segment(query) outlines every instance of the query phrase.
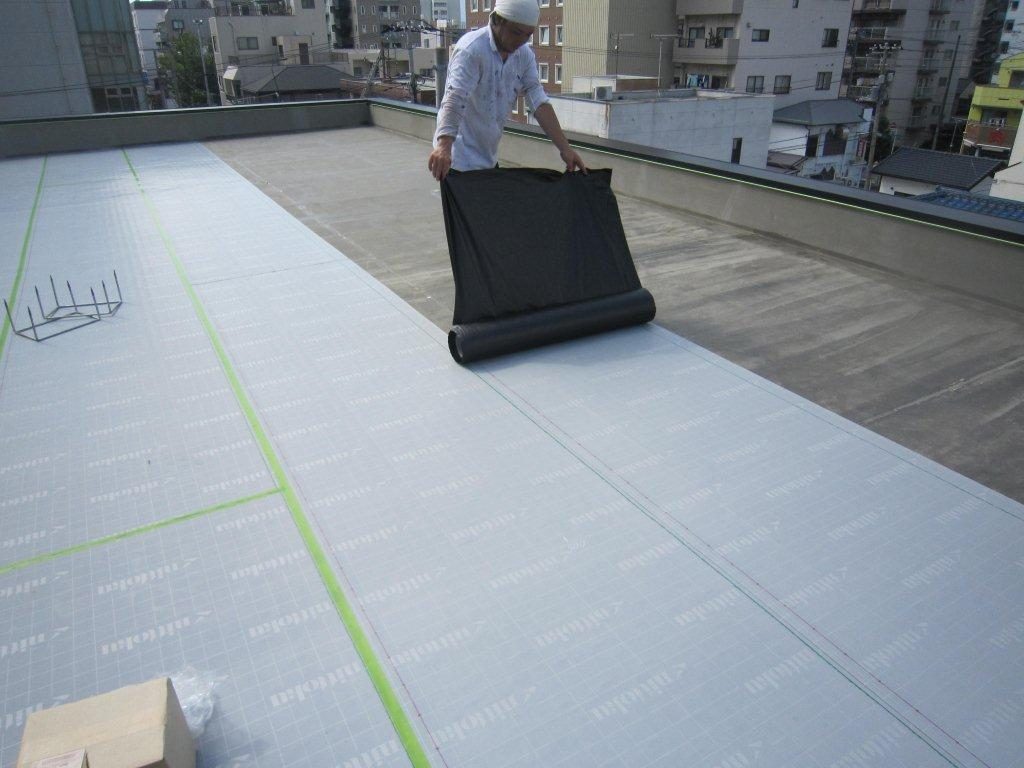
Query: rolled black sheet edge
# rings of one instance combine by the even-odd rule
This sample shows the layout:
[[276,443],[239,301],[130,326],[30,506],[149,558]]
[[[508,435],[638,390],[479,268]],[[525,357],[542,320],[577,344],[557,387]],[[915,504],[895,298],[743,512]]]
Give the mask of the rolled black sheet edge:
[[448,333],[449,349],[454,359],[462,364],[648,322],[654,318],[656,310],[654,298],[646,289],[641,288],[618,294],[530,312],[494,320],[454,325]]

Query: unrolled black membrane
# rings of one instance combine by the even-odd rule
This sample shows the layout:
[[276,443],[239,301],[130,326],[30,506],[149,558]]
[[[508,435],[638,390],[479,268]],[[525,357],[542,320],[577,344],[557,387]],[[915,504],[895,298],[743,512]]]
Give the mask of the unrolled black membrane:
[[494,169],[449,175],[442,184],[444,215],[456,291],[453,326],[449,334],[449,347],[455,360],[464,363],[650,321],[656,312],[652,295],[641,287],[622,227],[618,206],[610,187],[611,170],[593,170],[588,173],[566,173],[537,169]]

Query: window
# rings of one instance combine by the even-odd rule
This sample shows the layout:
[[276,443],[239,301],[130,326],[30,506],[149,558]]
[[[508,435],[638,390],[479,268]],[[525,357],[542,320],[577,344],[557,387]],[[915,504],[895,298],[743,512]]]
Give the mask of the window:
[[214,52],[219,52],[218,40],[216,35],[212,35],[211,38],[212,47]]
[[315,0],[302,0],[301,7],[304,9],[315,9]]
[[765,42],[769,41],[770,33],[770,29],[754,29],[752,32],[752,36],[751,40],[754,42]]
[[959,30],[959,24],[960,24],[959,20],[952,20],[950,23],[950,30],[954,31]]
[[173,19],[172,22],[172,29],[176,30],[180,30],[184,29],[184,21],[180,19]]
[[819,135],[812,135],[808,137],[805,150],[805,157],[817,157],[819,141]]
[[799,0],[793,0],[792,7],[794,8],[798,8],[799,6]]
[[482,5],[482,10],[485,11],[489,12],[491,9],[491,0],[483,0]]
[[822,47],[834,48],[838,46],[839,32],[838,28],[825,28],[822,41]]
[[556,45],[563,46],[563,25],[556,25]]
[[542,82],[548,82],[549,76],[549,63],[538,63],[539,80]]
[[1000,53],[1007,53],[1009,49],[1009,41],[1002,41],[1000,44]]
[[365,5],[361,5],[360,7],[359,5],[359,13],[362,17],[366,15],[366,10]]
[[1014,20],[1012,19],[1008,19],[1005,24],[1005,30],[1008,31],[1012,31],[1014,27]]
[[556,0],[556,7],[562,7],[564,4],[564,0]]
[[791,77],[790,75],[780,75],[775,77],[773,94],[786,94],[790,93]]
[[746,92],[751,93],[763,93],[764,89],[764,76],[748,76],[746,88]]
[[1024,71],[1019,70],[1011,71],[1009,82],[1009,87],[1014,88],[1024,88]]
[[562,72],[563,64],[555,64],[555,82],[560,84],[562,81]]
[[258,42],[258,37],[238,37],[236,43],[237,43],[236,48],[239,50],[258,50],[259,47]]
[[540,0],[540,3],[539,3],[541,7],[549,7],[550,5],[550,0]]
[[818,72],[815,86],[816,90],[829,90],[831,87],[832,72],[828,71]]
[[478,12],[479,10],[479,5],[478,0],[471,0],[471,4],[470,8],[471,12]]
[[742,138],[733,138],[732,145],[731,162],[737,165],[740,161],[742,148]]
[[539,41],[540,45],[545,45],[545,46],[550,44],[550,28],[547,26],[543,26],[538,28],[539,36]]

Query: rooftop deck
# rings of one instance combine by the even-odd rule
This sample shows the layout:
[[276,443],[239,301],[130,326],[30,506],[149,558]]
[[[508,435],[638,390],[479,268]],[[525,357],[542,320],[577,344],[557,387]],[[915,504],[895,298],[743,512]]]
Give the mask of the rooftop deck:
[[668,766],[701,765],[1012,766],[1023,752],[1020,605],[1024,603],[1024,490],[1020,476],[1024,320],[1020,311],[793,242],[619,194],[624,223],[642,278],[659,302],[658,326],[636,328],[461,369],[450,360],[442,331],[451,317],[452,287],[436,186],[425,171],[426,143],[379,126],[1,160],[0,245],[0,289],[25,301],[48,274],[89,285],[117,269],[127,302],[115,317],[41,344],[7,336],[0,358],[0,764],[12,763],[27,712],[190,666],[217,681],[217,705],[199,745],[200,765]]

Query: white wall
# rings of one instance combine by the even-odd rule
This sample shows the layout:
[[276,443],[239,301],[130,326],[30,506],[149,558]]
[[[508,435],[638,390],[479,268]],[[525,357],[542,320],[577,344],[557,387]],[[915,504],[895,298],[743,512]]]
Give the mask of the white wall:
[[884,194],[894,195],[898,193],[903,194],[908,194],[914,196],[934,192],[938,185],[883,176],[882,175],[879,191]]
[[628,99],[608,102],[552,96],[552,103],[563,127],[570,131],[729,162],[731,158],[734,137],[742,139],[741,165],[766,168],[774,98],[767,96],[732,96],[705,92],[695,98],[670,98]]

